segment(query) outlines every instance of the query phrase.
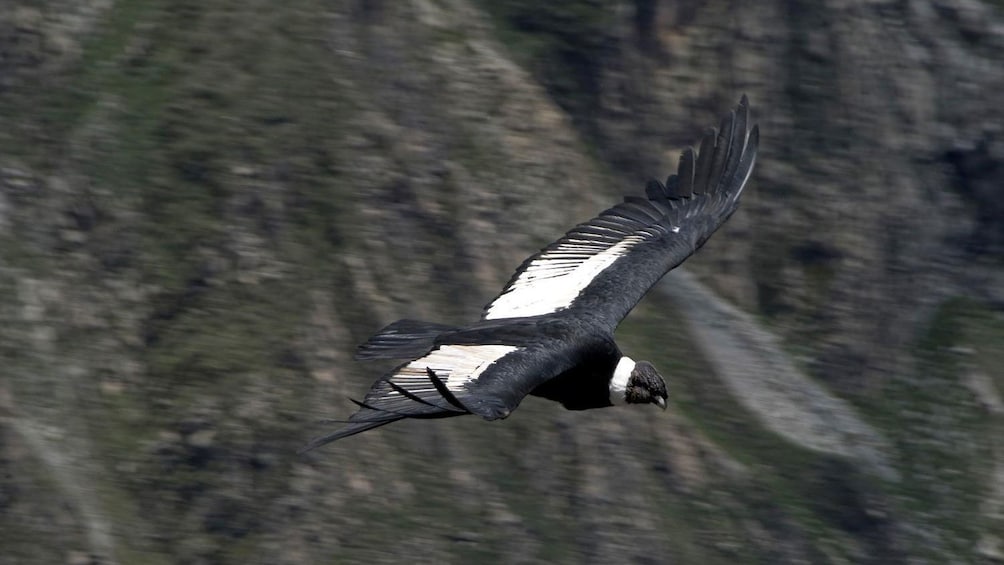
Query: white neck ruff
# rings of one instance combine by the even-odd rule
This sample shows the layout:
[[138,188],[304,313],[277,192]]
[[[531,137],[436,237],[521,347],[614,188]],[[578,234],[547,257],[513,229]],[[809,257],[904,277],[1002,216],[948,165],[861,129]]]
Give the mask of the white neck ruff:
[[610,400],[613,404],[617,405],[626,403],[626,391],[630,377],[636,364],[634,360],[626,356],[622,356],[617,365],[609,384],[609,394]]

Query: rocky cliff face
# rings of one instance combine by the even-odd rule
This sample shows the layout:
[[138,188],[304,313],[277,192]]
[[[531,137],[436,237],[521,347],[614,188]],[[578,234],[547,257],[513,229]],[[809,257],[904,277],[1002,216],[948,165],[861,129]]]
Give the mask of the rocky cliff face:
[[[1002,113],[1004,14],[999,3],[973,2],[555,2],[287,2],[99,1],[38,4],[16,0],[0,30],[0,562],[273,563],[437,561],[934,563],[1004,561],[1004,446],[1002,442],[1004,230],[998,195],[1004,176]],[[670,380],[672,410],[571,413],[532,398],[501,424],[466,419],[393,425],[304,457],[293,455],[324,417],[343,417],[384,367],[356,364],[351,352],[370,332],[401,316],[460,323],[474,318],[525,256],[651,177],[670,173],[679,152],[743,93],[749,94],[764,137],[754,183],[740,211],[687,266],[705,285],[673,278],[642,303],[619,331],[622,348],[661,367]]]

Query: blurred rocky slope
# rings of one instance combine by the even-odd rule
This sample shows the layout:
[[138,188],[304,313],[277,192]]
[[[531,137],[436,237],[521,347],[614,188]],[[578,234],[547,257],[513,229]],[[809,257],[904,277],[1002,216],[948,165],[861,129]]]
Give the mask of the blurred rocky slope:
[[[665,2],[405,2],[58,0],[46,3],[13,0],[0,23],[0,563],[300,563],[369,561],[894,563],[997,562],[1004,560],[1004,316],[1004,213],[999,196],[1004,179],[1004,64],[1004,11],[999,2]],[[670,379],[672,410],[571,413],[532,398],[502,424],[465,419],[389,426],[302,458],[293,455],[322,417],[342,417],[383,367],[353,363],[354,344],[398,316],[461,322],[473,319],[526,255],[651,177],[672,171],[678,151],[748,92],[763,133],[761,159],[742,209],[687,267],[781,344],[793,369],[813,379],[820,392],[793,397],[793,414],[823,414],[813,397],[840,406],[824,434],[863,429],[881,439],[881,466],[811,442],[812,430],[779,434],[769,408],[741,391],[767,388],[722,377],[728,352],[695,323],[721,315],[672,299],[674,278],[642,303],[618,334],[628,355],[653,360]]]

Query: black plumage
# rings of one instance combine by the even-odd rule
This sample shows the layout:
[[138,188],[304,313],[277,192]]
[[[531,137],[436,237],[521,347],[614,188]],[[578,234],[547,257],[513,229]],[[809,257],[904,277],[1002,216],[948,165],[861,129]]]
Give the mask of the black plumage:
[[507,417],[528,394],[554,400],[575,411],[621,404],[656,404],[664,408],[667,395],[664,380],[649,362],[635,362],[622,354],[613,339],[614,330],[654,283],[697,250],[737,209],[740,196],[754,168],[758,144],[758,127],[749,128],[748,102],[744,95],[738,107],[723,118],[719,128],[706,131],[697,154],[690,148],[682,153],[677,173],[662,183],[652,180],[645,186],[645,196],[630,196],[591,220],[579,225],[522,263],[499,295],[484,308],[481,321],[462,327],[404,319],[387,326],[358,348],[357,359],[408,359],[374,383],[344,427],[312,441],[305,450],[404,418],[428,419],[474,414],[490,420]]

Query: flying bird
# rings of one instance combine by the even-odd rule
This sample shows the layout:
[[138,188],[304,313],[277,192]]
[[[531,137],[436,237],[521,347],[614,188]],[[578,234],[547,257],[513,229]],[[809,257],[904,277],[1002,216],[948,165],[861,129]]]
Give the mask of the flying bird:
[[361,401],[352,400],[359,408],[338,430],[314,439],[302,451],[307,451],[336,440],[406,418],[430,419],[475,414],[489,421],[507,417],[528,394],[553,400],[574,411],[624,404],[654,404],[665,410],[667,398],[666,382],[651,363],[623,355],[612,337],[618,324],[661,277],[693,254],[735,211],[755,164],[758,142],[758,126],[749,127],[748,99],[744,95],[738,106],[722,119],[719,128],[706,131],[696,154],[690,147],[682,152],[677,172],[664,183],[650,179],[642,196],[625,196],[624,201],[579,225],[522,263],[499,295],[485,306],[480,320],[466,327],[402,319],[385,327],[357,349],[357,360],[391,359],[408,360],[376,381]]

